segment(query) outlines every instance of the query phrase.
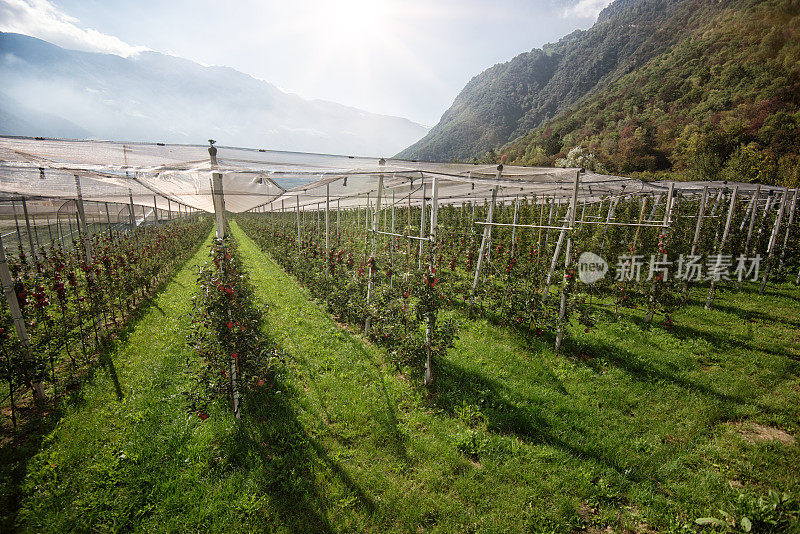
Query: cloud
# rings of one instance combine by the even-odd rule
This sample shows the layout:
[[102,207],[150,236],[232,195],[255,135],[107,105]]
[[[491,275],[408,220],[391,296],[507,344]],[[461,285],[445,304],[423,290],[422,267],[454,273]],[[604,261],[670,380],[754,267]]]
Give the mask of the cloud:
[[64,13],[48,0],[0,0],[0,31],[19,33],[39,38],[65,48],[86,51],[108,53],[126,57],[134,56],[141,52],[149,49],[142,46],[132,46],[116,37],[105,34],[93,29],[84,29],[78,26],[79,20]]
[[612,2],[609,0],[581,0],[576,4],[566,8],[562,13],[562,18],[575,18],[596,19],[602,9],[603,9]]

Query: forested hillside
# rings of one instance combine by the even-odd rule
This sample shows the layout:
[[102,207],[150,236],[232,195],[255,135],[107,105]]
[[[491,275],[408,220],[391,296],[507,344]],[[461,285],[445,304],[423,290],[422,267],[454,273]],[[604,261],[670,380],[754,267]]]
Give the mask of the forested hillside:
[[618,173],[665,171],[704,178],[731,178],[793,184],[798,180],[800,144],[800,0],[745,1],[657,0],[618,0],[608,7],[590,30],[573,34],[552,45],[519,56],[510,62],[493,67],[472,80],[430,134],[400,155],[421,159],[460,160],[505,158],[509,162],[528,165],[585,164]]

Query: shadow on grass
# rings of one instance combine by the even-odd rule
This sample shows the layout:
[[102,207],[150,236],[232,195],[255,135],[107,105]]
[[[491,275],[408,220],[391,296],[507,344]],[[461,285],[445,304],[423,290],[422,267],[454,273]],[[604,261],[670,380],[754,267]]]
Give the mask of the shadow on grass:
[[680,387],[689,391],[696,391],[721,403],[722,408],[728,409],[737,406],[754,406],[767,413],[773,413],[794,414],[789,410],[783,410],[758,402],[755,398],[725,393],[698,381],[686,378],[675,372],[668,369],[655,366],[631,352],[621,348],[617,345],[598,340],[583,342],[568,338],[565,342],[564,349],[565,354],[583,354],[591,357],[581,359],[583,364],[598,372],[603,362],[610,364],[624,371],[639,380],[655,384],[662,382],[667,382]]
[[[172,266],[171,274],[158,283],[151,296],[141,301],[126,319],[124,324],[112,337],[103,340],[97,350],[98,358],[96,363],[89,363],[87,368],[77,387],[68,389],[63,398],[59,397],[49,400],[45,408],[36,408],[18,409],[18,427],[15,433],[4,425],[0,437],[0,532],[13,532],[22,497],[21,488],[29,461],[40,449],[43,438],[53,430],[60,420],[65,406],[78,406],[84,403],[84,394],[82,383],[92,383],[99,368],[105,368],[111,378],[118,400],[123,400],[123,390],[111,356],[119,346],[124,345],[150,308],[154,306],[164,313],[156,304],[155,299],[163,290],[171,279],[188,264],[202,244],[201,241],[195,251],[189,254],[186,259]],[[90,328],[84,331],[88,337],[94,334]]]
[[18,409],[18,415],[23,415],[18,421],[18,427],[15,435],[6,435],[5,431],[0,446],[0,532],[13,532],[22,497],[21,488],[27,469],[28,462],[39,450],[44,437],[54,429],[60,419],[62,414],[61,410],[52,403],[45,408],[41,409],[34,408]]
[[[550,420],[532,409],[520,406],[542,404],[541,400],[523,396],[484,374],[467,369],[449,360],[437,361],[436,393],[430,397],[430,402],[454,418],[463,405],[479,406],[486,420],[488,430],[504,434],[512,434],[529,443],[547,445],[562,451],[578,459],[591,459],[618,472],[622,476],[636,483],[649,476],[631,466],[619,464],[606,447],[595,438],[597,433],[574,424],[581,420],[580,413],[576,410],[562,405]],[[561,426],[555,426],[556,420]]]
[[354,499],[358,506],[369,514],[376,508],[374,502],[341,464],[329,455],[324,446],[308,434],[299,420],[292,401],[296,393],[287,384],[277,381],[273,387],[260,388],[245,395],[243,404],[242,417],[231,434],[225,437],[225,453],[229,462],[237,468],[251,471],[261,490],[268,497],[275,508],[281,521],[289,531],[300,533],[312,532],[329,533],[336,531],[328,518],[329,511],[338,504],[320,490],[319,466],[324,466],[330,473]]

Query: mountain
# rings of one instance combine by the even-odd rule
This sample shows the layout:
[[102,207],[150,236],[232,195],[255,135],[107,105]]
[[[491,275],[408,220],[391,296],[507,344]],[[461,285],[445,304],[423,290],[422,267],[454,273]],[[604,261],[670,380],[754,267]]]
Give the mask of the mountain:
[[406,119],[375,114],[323,100],[308,100],[283,92],[273,85],[227,67],[208,67],[180,58],[148,51],[125,59],[115,55],[68,50],[29,36],[0,32],[0,98],[0,134],[56,137],[84,137],[180,143],[204,143],[211,137],[229,145],[286,150],[374,156],[390,155],[426,134],[427,129]]
[[670,171],[708,178],[731,176],[752,180],[792,183],[800,177],[800,0],[616,0],[601,13],[593,27],[488,69],[470,81],[430,134],[400,153],[401,157],[442,161],[493,158],[501,152],[509,163],[552,166],[560,158],[584,154],[608,171],[621,173]]

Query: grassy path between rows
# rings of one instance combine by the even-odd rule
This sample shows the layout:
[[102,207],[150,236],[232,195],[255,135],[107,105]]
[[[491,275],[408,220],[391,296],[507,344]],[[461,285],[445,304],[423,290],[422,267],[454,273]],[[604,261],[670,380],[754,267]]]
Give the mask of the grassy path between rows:
[[209,512],[202,499],[209,486],[203,483],[204,450],[211,435],[209,426],[201,425],[198,416],[186,412],[186,402],[182,391],[188,376],[183,370],[191,353],[186,343],[197,266],[208,258],[211,236],[152,300],[139,317],[126,329],[104,362],[70,399],[65,399],[61,419],[43,441],[40,452],[29,462],[23,489],[26,493],[18,518],[21,529],[32,532],[111,531],[138,529],[149,531],[173,529],[182,530],[192,524],[200,525]]
[[750,422],[798,435],[800,350],[797,335],[798,290],[787,286],[766,297],[753,296],[752,289],[725,295],[713,313],[691,305],[680,313],[677,328],[648,327],[636,311],[624,320],[605,322],[589,334],[576,327],[564,355],[552,352],[549,340],[531,339],[509,329],[454,314],[461,324],[459,341],[438,366],[435,392],[428,396],[416,383],[421,377],[400,375],[387,360],[387,355],[337,325],[319,304],[233,223],[231,228],[260,303],[266,306],[270,333],[291,357],[286,379],[287,405],[310,443],[308,485],[314,517],[336,530],[549,531],[566,532],[583,528],[678,529],[723,507],[735,512],[739,490],[759,496],[774,488],[800,497],[800,480],[793,467],[800,462],[798,445],[750,437]]

